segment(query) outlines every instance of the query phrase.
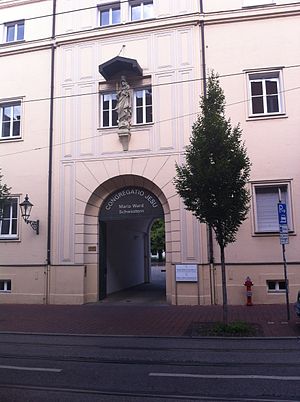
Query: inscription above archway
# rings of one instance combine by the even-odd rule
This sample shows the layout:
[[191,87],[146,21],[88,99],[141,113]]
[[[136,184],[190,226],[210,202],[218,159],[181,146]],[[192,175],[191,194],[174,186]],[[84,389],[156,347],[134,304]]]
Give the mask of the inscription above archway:
[[164,215],[162,206],[159,200],[152,192],[140,187],[129,186],[119,189],[107,197],[102,205],[100,213],[100,220],[109,220],[141,218],[154,218],[163,217]]

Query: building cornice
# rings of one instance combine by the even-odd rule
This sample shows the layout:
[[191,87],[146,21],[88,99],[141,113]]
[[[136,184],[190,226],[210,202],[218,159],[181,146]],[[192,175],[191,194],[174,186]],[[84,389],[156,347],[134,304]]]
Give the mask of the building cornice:
[[240,22],[244,22],[258,20],[291,17],[300,15],[300,2],[296,6],[293,2],[293,4],[251,8],[245,8],[233,10],[205,13],[204,16],[205,25],[219,24]]
[[49,1],[47,0],[0,0],[0,9],[4,9],[5,8],[21,6],[26,5],[43,2]]

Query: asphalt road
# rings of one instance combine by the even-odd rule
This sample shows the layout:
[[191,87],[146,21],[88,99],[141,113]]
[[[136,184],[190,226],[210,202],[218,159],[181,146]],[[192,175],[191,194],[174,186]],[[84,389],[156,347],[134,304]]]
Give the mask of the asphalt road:
[[252,402],[265,401],[300,401],[300,344],[298,339],[211,339],[119,337],[0,334],[0,402],[49,402],[130,401],[134,402],[141,401],[247,401]]

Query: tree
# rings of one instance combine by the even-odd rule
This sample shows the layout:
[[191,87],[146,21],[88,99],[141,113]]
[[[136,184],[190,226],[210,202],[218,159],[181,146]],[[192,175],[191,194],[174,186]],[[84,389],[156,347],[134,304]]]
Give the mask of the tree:
[[163,259],[162,256],[165,249],[165,231],[164,220],[162,219],[157,219],[153,224],[151,230],[151,253],[154,254],[158,253],[160,263]]
[[223,321],[227,324],[227,298],[225,260],[225,247],[236,240],[236,235],[239,227],[246,218],[249,208],[250,194],[246,187],[249,180],[251,163],[247,155],[245,146],[241,139],[242,131],[239,126],[232,127],[230,120],[225,118],[225,97],[217,75],[213,73],[208,78],[206,97],[201,97],[200,104],[201,112],[193,126],[189,145],[186,150],[186,162],[180,166],[176,165],[175,187],[177,191],[182,198],[186,208],[192,212],[200,222],[208,224],[213,230],[220,248],[222,279],[223,309]]
[[4,203],[7,199],[8,198],[10,193],[10,189],[6,184],[2,184],[2,180],[3,176],[1,173],[1,167],[0,170],[0,219],[2,216],[3,211]]

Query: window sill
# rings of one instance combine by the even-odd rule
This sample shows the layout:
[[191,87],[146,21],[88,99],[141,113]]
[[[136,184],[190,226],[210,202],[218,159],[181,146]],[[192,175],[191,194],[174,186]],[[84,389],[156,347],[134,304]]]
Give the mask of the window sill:
[[0,240],[1,244],[3,242],[18,242],[20,241],[19,237],[12,237],[4,236],[0,236]]
[[9,290],[5,291],[6,290],[0,290],[0,294],[8,294],[13,293]]
[[22,137],[0,137],[0,142],[8,142],[21,141],[23,140]]
[[261,120],[279,119],[283,118],[287,118],[288,116],[284,113],[281,113],[277,114],[273,114],[255,115],[247,116],[246,121]]
[[0,47],[4,46],[2,47],[4,47],[12,45],[21,44],[25,43],[26,42],[23,38],[23,40],[20,40],[8,42],[4,42],[0,44]]
[[285,294],[286,290],[269,290],[268,289],[267,294],[273,294],[271,295],[275,294],[279,294],[280,295]]
[[[279,238],[280,233],[278,232],[280,231],[275,231],[277,232],[255,232],[251,235],[254,237],[275,237]],[[291,229],[288,233],[289,236],[296,236],[296,232],[292,230]]]

